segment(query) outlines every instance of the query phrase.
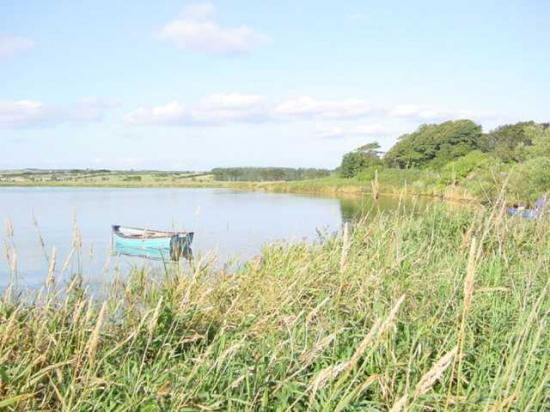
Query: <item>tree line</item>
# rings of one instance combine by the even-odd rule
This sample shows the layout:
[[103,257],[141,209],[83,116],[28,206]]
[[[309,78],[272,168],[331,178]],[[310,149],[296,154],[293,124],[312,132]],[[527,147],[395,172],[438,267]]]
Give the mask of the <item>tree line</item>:
[[263,167],[232,167],[230,168],[215,168],[211,170],[215,180],[220,181],[288,181],[310,179],[324,177],[330,175],[331,171],[326,169],[304,168]]
[[377,142],[368,143],[344,155],[338,173],[345,178],[358,178],[371,176],[373,168],[380,171],[401,170],[432,172],[438,177],[440,184],[455,184],[469,180],[475,181],[481,191],[487,187],[491,180],[495,183],[503,183],[504,179],[517,196],[531,197],[538,194],[550,191],[550,123],[522,122],[500,126],[486,133],[483,132],[481,126],[470,120],[465,119],[433,124],[422,125],[412,132],[400,136],[395,144],[383,155]]

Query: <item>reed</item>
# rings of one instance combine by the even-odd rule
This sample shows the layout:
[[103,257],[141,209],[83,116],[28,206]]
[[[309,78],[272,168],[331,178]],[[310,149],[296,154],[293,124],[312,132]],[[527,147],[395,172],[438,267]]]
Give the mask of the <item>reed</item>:
[[[436,205],[421,215],[404,209],[376,214],[344,229],[342,234],[311,244],[276,244],[266,247],[260,256],[231,274],[215,269],[209,256],[196,259],[188,270],[167,267],[166,273],[154,273],[139,267],[111,282],[102,300],[93,300],[79,276],[72,276],[70,258],[60,262],[52,250],[42,290],[7,294],[0,300],[0,408],[8,410],[130,410],[134,411],[195,410],[305,410],[328,411],[393,410],[455,410],[460,411],[543,410],[547,406],[550,293],[550,222],[546,219],[533,222],[509,219],[494,210],[449,209]],[[71,259],[78,258],[80,239],[76,230]],[[14,249],[12,227],[6,229],[8,250]]]
[[374,200],[378,200],[380,193],[380,185],[378,177],[378,170],[375,170],[373,179],[371,182],[371,191],[372,197]]

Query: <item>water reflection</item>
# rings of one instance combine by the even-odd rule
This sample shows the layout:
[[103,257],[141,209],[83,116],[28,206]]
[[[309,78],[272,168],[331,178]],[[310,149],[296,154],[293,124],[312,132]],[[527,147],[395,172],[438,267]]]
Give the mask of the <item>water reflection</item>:
[[[112,256],[111,225],[137,226],[163,230],[194,231],[193,249],[196,259],[212,254],[220,262],[241,262],[258,254],[266,243],[283,240],[287,241],[318,240],[318,232],[333,233],[339,230],[343,221],[355,220],[366,214],[398,208],[399,198],[382,198],[375,202],[368,196],[356,198],[335,198],[255,192],[245,192],[222,189],[120,189],[68,188],[0,188],[0,221],[10,221],[14,229],[12,239],[2,242],[4,251],[13,249],[16,259],[18,281],[26,285],[43,284],[48,272],[48,256],[52,256],[52,247],[57,247],[57,277],[65,280],[78,271],[89,282],[110,279],[113,269],[125,273],[132,267],[143,265],[143,259]],[[0,258],[0,287],[6,285],[10,278],[10,256],[3,252]],[[75,240],[78,247],[75,252]]]
[[401,209],[411,211],[421,211],[434,202],[433,200],[418,197],[404,198],[389,196],[380,197],[376,201],[369,195],[357,197],[339,198],[342,221],[352,222],[360,219],[369,214],[380,213],[384,211]]

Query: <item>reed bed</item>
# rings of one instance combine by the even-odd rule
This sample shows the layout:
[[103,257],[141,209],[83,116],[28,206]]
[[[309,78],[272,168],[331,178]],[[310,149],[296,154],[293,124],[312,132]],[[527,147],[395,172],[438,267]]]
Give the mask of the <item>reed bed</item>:
[[6,291],[0,305],[0,410],[153,411],[217,410],[414,411],[458,410],[462,411],[549,410],[549,364],[550,337],[548,330],[550,267],[550,223],[546,220],[531,222],[505,218],[498,207],[491,211],[453,210],[438,205],[420,215],[404,211],[367,216],[359,223],[345,226],[341,235],[328,237],[315,244],[272,245],[234,274],[219,272],[203,261],[195,260],[190,271],[168,270],[158,277],[137,269],[108,288],[108,296],[102,301],[91,298],[78,279],[64,286],[55,281],[55,262],[45,276],[45,286],[31,302]]

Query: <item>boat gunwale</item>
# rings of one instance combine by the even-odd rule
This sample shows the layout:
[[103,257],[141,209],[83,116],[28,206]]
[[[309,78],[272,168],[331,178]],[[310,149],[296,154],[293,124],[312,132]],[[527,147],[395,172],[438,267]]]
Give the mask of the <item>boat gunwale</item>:
[[[117,225],[112,225],[112,232],[117,236],[125,239],[138,240],[146,240],[165,239],[170,239],[176,236],[188,236],[193,234],[193,232],[173,232],[167,231],[153,230],[142,228],[132,227]],[[124,228],[132,230],[141,231],[146,233],[148,232],[154,234],[162,234],[162,236],[147,236],[145,235],[142,237],[127,235],[120,231],[121,228]]]

